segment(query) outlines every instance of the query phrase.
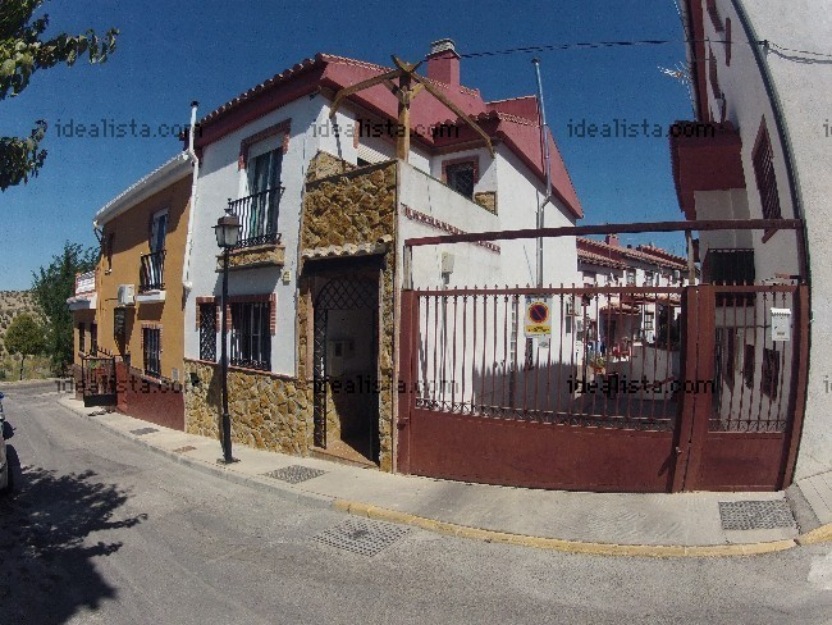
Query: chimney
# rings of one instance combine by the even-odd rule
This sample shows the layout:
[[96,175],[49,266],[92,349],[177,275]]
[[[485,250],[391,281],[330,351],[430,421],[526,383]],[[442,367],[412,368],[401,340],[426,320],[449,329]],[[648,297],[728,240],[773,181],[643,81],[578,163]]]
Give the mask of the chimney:
[[612,247],[620,247],[620,242],[619,238],[617,234],[607,234],[605,237],[604,242],[608,245]]
[[430,55],[428,55],[427,78],[456,87],[460,86],[460,58],[456,51],[454,42],[450,39],[445,38],[431,43]]

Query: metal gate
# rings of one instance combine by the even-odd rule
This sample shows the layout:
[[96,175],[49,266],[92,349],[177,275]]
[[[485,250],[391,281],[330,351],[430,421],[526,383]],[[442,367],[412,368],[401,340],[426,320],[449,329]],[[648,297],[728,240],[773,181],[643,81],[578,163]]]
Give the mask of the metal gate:
[[[403,295],[401,373],[407,392],[400,396],[399,469],[407,473],[470,481],[530,487],[638,492],[666,492],[684,490],[775,490],[783,487],[793,465],[795,420],[802,402],[797,391],[805,385],[806,286],[769,286],[607,287],[528,289],[472,289],[405,291]],[[548,346],[524,338],[523,313],[527,296],[550,302],[552,327]],[[772,342],[771,307],[794,311],[790,340]],[[662,312],[649,338],[633,319],[651,307]]]
[[82,390],[84,405],[88,407],[97,406],[115,406],[117,402],[117,383],[115,363],[115,357],[111,356],[88,355],[81,358]]
[[[687,300],[686,379],[715,381],[706,393],[686,397],[679,425],[679,460],[685,471],[678,470],[674,486],[679,490],[779,490],[789,485],[793,471],[802,420],[807,371],[809,313],[807,285],[712,286],[702,285],[692,289]],[[785,336],[778,335],[772,320],[779,312],[788,314],[783,324],[789,330]]]
[[[680,399],[677,389],[681,365],[678,329],[683,320],[683,289],[671,287],[587,287],[573,288],[410,291],[403,293],[402,377],[408,393],[400,397],[399,469],[409,473],[479,482],[544,488],[658,492],[671,490],[676,469]],[[546,302],[552,311],[549,344],[524,338],[524,314],[527,296]],[[649,301],[651,306],[668,306],[667,325],[659,329],[651,343],[632,334],[641,324],[630,323],[637,301]]]
[[[617,492],[668,492],[690,490],[779,490],[790,484],[800,438],[808,365],[808,286],[800,283],[806,269],[800,260],[799,275],[778,274],[773,283],[728,286],[729,280],[685,286],[633,286],[403,290],[401,300],[397,469],[403,472],[443,478],[516,486]],[[686,232],[689,276],[695,276],[691,231],[795,229],[799,260],[802,240],[797,219],[625,224],[427,237],[405,241],[404,263],[406,280],[410,278],[413,247],[456,243],[627,232]],[[547,336],[534,338],[523,320],[534,299],[551,311]]]
[[[377,340],[378,315],[378,284],[374,280],[358,277],[345,278],[339,277],[330,280],[322,287],[315,300],[314,307],[314,444],[324,449],[327,444],[327,419],[331,392],[333,357],[343,358],[342,354],[335,356],[332,349],[348,349],[350,346],[333,347],[333,337],[328,331],[330,314],[334,311],[362,311],[365,326],[370,328],[370,336]],[[378,429],[376,424],[372,435],[371,452],[375,459],[378,455]],[[374,368],[367,380],[362,380],[362,385],[375,387],[377,372]],[[376,364],[378,346],[376,340],[371,340],[371,361]],[[348,331],[342,335],[347,339]]]

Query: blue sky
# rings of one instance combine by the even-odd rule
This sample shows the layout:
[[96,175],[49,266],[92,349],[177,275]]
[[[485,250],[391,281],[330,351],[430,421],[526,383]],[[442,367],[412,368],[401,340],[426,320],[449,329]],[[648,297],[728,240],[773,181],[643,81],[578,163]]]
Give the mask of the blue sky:
[[[684,59],[681,26],[672,0],[551,0],[547,2],[435,1],[402,4],[367,0],[359,4],[320,0],[314,3],[199,0],[125,2],[84,0],[50,0],[41,9],[50,15],[51,31],[81,32],[91,27],[102,33],[112,25],[121,29],[117,51],[107,63],[96,67],[83,63],[36,73],[29,88],[18,98],[1,102],[0,136],[27,135],[35,119],[45,118],[51,126],[43,146],[50,152],[39,178],[0,194],[3,227],[0,234],[0,290],[30,288],[32,272],[60,251],[65,240],[95,245],[91,222],[94,212],[123,190],[182,148],[175,136],[77,137],[77,125],[146,124],[152,128],[188,123],[190,100],[199,100],[201,116],[243,91],[316,52],[328,52],[388,65],[393,53],[409,61],[424,57],[432,40],[452,37],[460,53],[499,50],[531,45],[619,40],[666,39],[678,41],[671,45],[543,52],[540,56],[548,120],[584,207],[587,223],[682,219],[672,182],[666,137],[580,137],[581,124],[632,124],[668,127],[672,121],[693,116],[685,87],[660,73],[658,66],[671,67]],[[462,83],[479,88],[486,99],[500,99],[535,93],[535,78],[530,53],[462,59]],[[683,253],[681,239],[671,234],[623,237],[629,244],[652,241]]]

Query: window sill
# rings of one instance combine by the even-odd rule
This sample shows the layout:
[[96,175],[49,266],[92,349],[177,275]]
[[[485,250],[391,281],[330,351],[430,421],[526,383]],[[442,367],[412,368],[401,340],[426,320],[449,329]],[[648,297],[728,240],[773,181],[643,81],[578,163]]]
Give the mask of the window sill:
[[[239,249],[229,253],[229,263],[228,268],[230,272],[234,270],[268,266],[275,267],[281,267],[285,265],[285,245],[275,243]],[[224,256],[220,253],[217,257],[216,273],[220,273],[223,269],[223,260]]]

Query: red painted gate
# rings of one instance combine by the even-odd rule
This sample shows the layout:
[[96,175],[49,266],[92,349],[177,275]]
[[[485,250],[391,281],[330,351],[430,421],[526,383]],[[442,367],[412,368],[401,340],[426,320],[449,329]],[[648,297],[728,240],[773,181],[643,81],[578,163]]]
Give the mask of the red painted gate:
[[[397,469],[402,472],[448,479],[528,487],[617,492],[668,492],[686,490],[778,490],[790,484],[800,432],[808,350],[808,286],[789,283],[739,286],[636,286],[403,290],[401,306]],[[530,301],[545,302],[551,312],[548,338],[526,338],[525,312]],[[777,312],[788,311],[786,337],[777,335],[773,319]],[[647,332],[644,320],[649,310],[655,325]]]

